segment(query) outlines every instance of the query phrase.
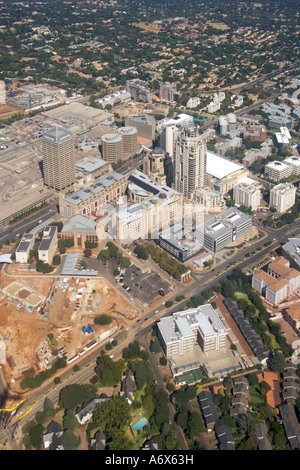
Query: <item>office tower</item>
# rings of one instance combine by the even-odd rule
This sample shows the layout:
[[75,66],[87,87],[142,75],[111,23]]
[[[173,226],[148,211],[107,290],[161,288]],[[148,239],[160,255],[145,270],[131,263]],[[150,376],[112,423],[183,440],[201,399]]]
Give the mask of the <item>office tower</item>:
[[107,134],[102,137],[102,156],[103,160],[111,163],[115,162],[116,163],[123,158],[123,142],[122,135],[116,133],[114,134]]
[[174,188],[188,198],[192,198],[194,190],[205,187],[206,163],[206,145],[203,141],[198,131],[197,127],[193,124],[187,124],[181,131],[175,141],[174,150]]
[[133,115],[125,116],[125,126],[131,126],[136,127],[138,132],[138,136],[149,140],[154,140],[155,138],[155,130],[156,122],[154,117],[146,114],[145,115],[141,114],[142,115]]
[[168,82],[164,82],[159,84],[159,97],[164,101],[171,102],[178,101],[179,97],[179,93],[177,90],[177,86],[176,84],[172,84]]
[[137,153],[138,149],[138,135],[137,128],[130,126],[126,126],[119,129],[118,130],[118,134],[122,137],[123,145],[123,158],[133,156]]
[[43,134],[42,139],[43,168],[44,178],[44,184],[59,191],[60,191],[72,185],[75,180],[75,157],[73,136],[71,132],[59,125],[55,125]]

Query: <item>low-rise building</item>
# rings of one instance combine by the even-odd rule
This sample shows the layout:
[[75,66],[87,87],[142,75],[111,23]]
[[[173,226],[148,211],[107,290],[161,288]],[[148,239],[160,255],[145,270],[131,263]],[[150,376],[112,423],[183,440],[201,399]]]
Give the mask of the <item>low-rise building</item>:
[[189,237],[185,232],[182,224],[178,223],[169,228],[166,229],[159,233],[159,245],[173,256],[183,263],[192,257],[200,251],[200,247],[195,241],[193,236]]
[[267,272],[262,269],[255,272],[252,277],[252,287],[270,302],[274,305],[278,305],[285,299],[291,296],[300,286],[300,272],[295,269],[290,267],[289,261],[281,257],[279,257],[268,265]]
[[78,214],[69,219],[64,225],[61,231],[60,236],[62,240],[69,239],[74,239],[74,248],[85,248],[85,242],[90,242],[94,243],[99,241],[98,240],[96,228],[97,224],[91,219]]
[[58,230],[56,226],[49,226],[44,229],[42,240],[39,247],[38,252],[38,259],[50,265],[51,265],[58,243]]
[[196,239],[200,245],[204,247],[208,251],[215,253],[225,248],[227,248],[243,236],[251,232],[252,226],[252,217],[249,215],[235,208],[230,208],[215,216],[196,227],[195,233]]
[[31,251],[34,245],[35,239],[35,235],[32,233],[27,233],[23,235],[21,240],[16,250],[15,254],[15,258],[16,262],[21,263],[27,263],[30,255],[30,251]]
[[283,162],[277,161],[274,161],[270,162],[266,165],[264,170],[264,174],[270,178],[275,181],[280,181],[281,179],[289,177],[291,174],[291,170],[292,170],[291,166]]
[[111,167],[108,162],[99,158],[93,157],[86,157],[76,163],[76,179],[75,184],[79,179],[79,184],[91,184],[94,180],[103,176],[111,171]]
[[204,213],[217,213],[221,212],[226,209],[226,202],[223,195],[214,190],[209,187],[205,187],[203,188],[197,189],[193,192],[192,197],[193,201],[197,202],[200,210]]
[[129,369],[127,370],[126,370],[121,379],[121,390],[119,394],[120,396],[125,397],[128,402],[131,405],[133,403],[134,397],[134,392],[135,380],[134,373]]
[[166,358],[170,359],[179,356],[183,356],[194,351],[195,346],[199,345],[205,354],[207,353],[225,348],[227,335],[226,328],[216,312],[210,304],[206,304],[193,309],[174,313],[172,316],[161,318],[158,324],[158,335]]
[[298,303],[294,305],[284,309],[284,316],[286,320],[292,327],[296,332],[300,331],[300,308]]

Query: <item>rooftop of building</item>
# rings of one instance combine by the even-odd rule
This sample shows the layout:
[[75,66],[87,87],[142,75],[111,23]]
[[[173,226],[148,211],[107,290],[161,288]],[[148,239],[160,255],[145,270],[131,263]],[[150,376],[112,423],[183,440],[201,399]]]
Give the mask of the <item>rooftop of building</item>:
[[88,233],[95,232],[96,230],[96,223],[91,219],[83,216],[79,214],[77,214],[69,219],[64,225],[61,231],[63,233]]
[[218,179],[222,179],[226,177],[235,172],[244,170],[243,166],[235,163],[228,159],[220,156],[212,152],[208,151],[207,150],[206,167],[206,173]]
[[61,125],[55,124],[55,125],[51,127],[51,128],[44,132],[43,137],[45,139],[51,141],[55,143],[60,143],[64,141],[73,137],[72,133]]
[[86,200],[92,196],[99,193],[112,185],[117,182],[127,177],[126,176],[116,172],[112,172],[97,179],[90,185],[85,188],[79,189],[79,190],[64,196],[65,201],[77,205]]
[[174,313],[172,316],[162,318],[158,324],[160,330],[165,342],[168,343],[182,339],[180,338],[194,337],[194,329],[199,329],[204,337],[208,337],[217,333],[225,334],[226,330],[222,322],[217,313],[209,303],[205,305],[202,305],[196,308]]
[[76,163],[76,168],[87,173],[92,173],[97,170],[106,165],[108,165],[108,163],[102,159],[94,157],[87,157],[83,159]]

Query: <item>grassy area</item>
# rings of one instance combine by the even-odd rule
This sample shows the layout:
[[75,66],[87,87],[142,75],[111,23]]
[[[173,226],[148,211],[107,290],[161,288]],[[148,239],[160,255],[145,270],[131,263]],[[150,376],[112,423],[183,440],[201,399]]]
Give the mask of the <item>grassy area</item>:
[[249,387],[250,399],[250,406],[254,406],[253,405],[257,406],[264,405],[265,403],[265,399],[262,394],[259,386],[256,386],[254,385]]

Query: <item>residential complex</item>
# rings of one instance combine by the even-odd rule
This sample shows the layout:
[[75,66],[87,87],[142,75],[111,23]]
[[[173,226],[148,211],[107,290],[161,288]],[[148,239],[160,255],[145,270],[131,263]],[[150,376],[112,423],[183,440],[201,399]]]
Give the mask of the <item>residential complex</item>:
[[131,80],[127,80],[126,83],[126,91],[130,93],[132,99],[136,100],[140,100],[144,102],[149,102],[150,98],[150,92],[147,83],[139,79],[135,79]]
[[158,324],[158,333],[160,341],[166,357],[169,359],[178,356],[183,356],[193,352],[196,346],[199,345],[203,352],[207,353],[225,348],[226,343],[227,333],[224,325],[217,313],[210,304],[202,305],[197,308],[174,313],[172,316],[161,318]]
[[247,207],[252,209],[253,211],[257,210],[261,203],[261,191],[258,186],[255,180],[246,177],[240,180],[238,184],[233,188],[233,197],[235,204],[239,205],[243,205]]
[[287,178],[291,173],[291,166],[283,162],[277,161],[272,161],[265,166],[265,172],[264,170],[265,175],[275,181],[279,181],[284,178]]
[[287,183],[280,183],[272,188],[270,191],[270,197],[269,201],[270,207],[275,208],[278,212],[282,213],[286,211],[291,208],[295,204],[296,192],[296,188],[293,184]]
[[59,191],[63,190],[71,186],[75,180],[75,165],[74,142],[72,133],[59,125],[54,125],[43,134],[42,139],[43,168],[44,184]]
[[267,271],[262,269],[253,273],[252,280],[252,287],[259,292],[260,292],[263,297],[273,305],[278,305],[285,299],[289,298],[300,286],[300,271],[290,267],[290,262],[282,257],[281,256],[267,266]]

